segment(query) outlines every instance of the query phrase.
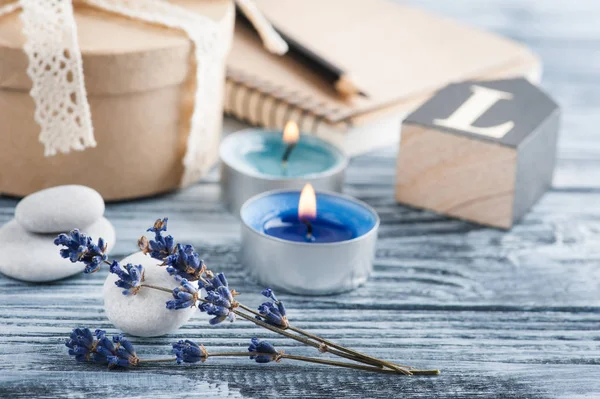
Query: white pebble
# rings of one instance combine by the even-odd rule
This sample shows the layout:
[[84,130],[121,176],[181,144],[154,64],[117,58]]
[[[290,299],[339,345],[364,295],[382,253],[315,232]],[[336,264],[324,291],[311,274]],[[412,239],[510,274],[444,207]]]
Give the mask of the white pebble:
[[79,185],[63,185],[42,190],[27,196],[18,203],[15,209],[15,218],[26,230],[36,233],[60,233],[76,228],[83,230],[96,221],[103,215],[105,208],[104,201],[98,192],[88,187]]
[[[123,295],[123,289],[116,286],[115,282],[119,278],[114,274],[109,274],[105,282],[103,291],[105,312],[108,318],[113,325],[124,332],[138,337],[150,337],[161,336],[173,332],[186,323],[198,310],[194,308],[172,310],[166,309],[166,302],[174,298],[170,293],[142,287],[135,295]],[[168,274],[165,266],[157,266],[161,262],[141,252],[137,252],[123,259],[120,263],[123,267],[128,263],[144,265],[144,283],[171,289],[179,285],[173,276]]]
[[[52,243],[58,234],[35,234],[27,231],[13,218],[0,229],[0,272],[15,279],[30,282],[47,282],[61,279],[82,272],[85,267],[84,263],[72,263],[69,259],[65,259],[60,256],[60,248]],[[81,231],[94,238],[95,243],[99,237],[103,237],[108,245],[108,253],[112,249],[115,243],[115,231],[111,223],[106,219],[102,218]]]

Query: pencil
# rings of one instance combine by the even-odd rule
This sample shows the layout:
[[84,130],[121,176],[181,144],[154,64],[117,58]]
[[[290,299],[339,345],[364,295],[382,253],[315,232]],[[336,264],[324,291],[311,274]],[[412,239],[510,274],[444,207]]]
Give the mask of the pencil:
[[[286,55],[302,64],[319,75],[341,95],[345,97],[355,96],[353,95],[368,96],[359,87],[352,76],[347,72],[303,45],[292,37],[273,26],[273,28],[284,40],[287,44],[289,49]],[[237,12],[237,17],[240,22],[256,31],[248,19],[238,7]]]

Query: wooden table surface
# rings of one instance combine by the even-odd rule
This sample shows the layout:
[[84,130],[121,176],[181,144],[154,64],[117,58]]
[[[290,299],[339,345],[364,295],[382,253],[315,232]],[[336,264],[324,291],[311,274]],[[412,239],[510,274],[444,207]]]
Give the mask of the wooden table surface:
[[[407,398],[479,397],[484,398],[567,398],[600,397],[600,154],[600,41],[599,6],[596,0],[553,1],[541,0],[456,0],[451,2],[416,0],[425,7],[527,43],[545,60],[544,86],[564,108],[558,163],[553,188],[510,233],[495,230],[396,205],[393,199],[395,150],[383,150],[353,159],[344,191],[373,205],[383,219],[373,275],[365,286],[343,296],[307,297],[281,295],[295,324],[357,349],[408,364],[443,370],[439,377],[413,378],[381,375],[287,362],[261,365],[242,359],[216,359],[199,366],[152,366],[125,372],[109,372],[93,365],[77,364],[67,356],[63,341],[73,327],[81,325],[115,331],[103,313],[101,287],[107,270],[90,276],[78,276],[48,285],[29,285],[0,276],[0,398],[113,397],[166,398],[211,397],[280,398],[284,397]],[[119,240],[113,255],[118,259],[136,250],[136,239],[155,218],[169,215],[171,232],[180,240],[192,243],[212,268],[227,272],[232,286],[243,293],[242,300],[258,306],[260,287],[248,281],[238,260],[239,223],[220,206],[218,180],[214,177],[183,191],[151,199],[108,205],[106,215],[115,224]],[[311,356],[312,350],[267,333],[244,321],[209,328],[206,315],[198,313],[187,325],[168,337],[148,339],[132,338],[139,352],[155,356],[169,350],[170,343],[181,338],[197,339],[212,350],[245,349],[251,336],[265,336],[287,352]],[[12,218],[16,200],[0,197],[0,225]]]

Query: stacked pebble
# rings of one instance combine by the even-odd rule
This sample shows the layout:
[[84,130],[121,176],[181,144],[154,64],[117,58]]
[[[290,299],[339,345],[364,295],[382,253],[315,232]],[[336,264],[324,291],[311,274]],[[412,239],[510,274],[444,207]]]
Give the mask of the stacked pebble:
[[105,204],[99,193],[89,187],[77,185],[65,185],[42,190],[26,197],[19,202],[15,210],[15,218],[0,228],[0,272],[15,279],[31,282],[47,282],[61,279],[81,272],[85,266],[81,263],[71,263],[69,259],[63,259],[59,254],[59,250],[53,242],[58,233],[64,233],[76,228],[95,239],[102,236],[108,244],[108,253],[115,244],[115,232],[111,223],[104,216]]

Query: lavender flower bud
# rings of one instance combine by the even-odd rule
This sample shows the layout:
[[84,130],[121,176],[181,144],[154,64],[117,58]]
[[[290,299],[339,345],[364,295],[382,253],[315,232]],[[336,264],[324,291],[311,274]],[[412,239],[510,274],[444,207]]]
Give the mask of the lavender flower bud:
[[135,265],[129,264],[125,265],[124,270],[117,261],[113,261],[109,269],[111,273],[115,274],[120,278],[114,284],[121,288],[124,288],[123,293],[125,295],[135,295],[139,290],[144,280],[144,269],[142,265]]
[[100,267],[101,263],[107,259],[106,251],[107,247],[104,238],[99,238],[97,244],[94,244],[92,238],[80,232],[78,229],[74,229],[68,234],[59,234],[54,241],[54,245],[66,247],[60,250],[60,255],[64,258],[70,259],[72,263],[79,262],[83,262],[86,266],[84,270],[85,273],[95,273]]
[[195,305],[198,299],[198,290],[191,284],[185,279],[180,279],[180,286],[173,289],[172,294],[175,299],[167,301],[166,304],[167,309],[180,309],[192,307]]
[[219,324],[227,319],[231,322],[235,321],[235,314],[228,308],[222,306],[218,306],[211,303],[203,303],[199,306],[199,310],[208,314],[215,317],[209,320],[210,325],[214,325]]
[[257,308],[259,312],[267,323],[275,326],[283,328],[287,328],[289,324],[288,320],[287,320],[285,308],[281,302],[277,302],[277,306],[271,302],[265,302]]
[[248,351],[252,353],[259,353],[259,355],[250,355],[250,359],[254,360],[258,363],[268,363],[274,360],[278,361],[277,360],[280,355],[279,352],[275,349],[273,345],[266,341],[263,341],[257,338],[252,338],[250,346],[248,347]]
[[82,329],[77,328],[72,331],[70,338],[66,341],[66,345],[69,349],[68,354],[74,356],[77,361],[92,362],[108,365],[109,368],[118,367],[128,367],[137,365],[139,360],[131,343],[120,335],[113,337],[112,342],[106,335],[105,330],[96,330],[93,336],[90,330],[86,328]]
[[66,340],[65,345],[69,348],[68,355],[74,356],[77,361],[81,362],[85,362],[90,361],[91,357],[91,353],[93,348],[94,339],[92,334],[90,330],[86,328],[76,328],[71,331],[70,338]]
[[167,226],[168,218],[158,219],[151,228],[147,229],[148,232],[153,232],[155,235],[154,240],[149,240],[145,237],[140,238],[138,241],[138,246],[145,254],[149,254],[153,259],[163,260],[174,252],[175,247],[173,237],[169,235],[163,237],[162,232],[167,232]]
[[273,300],[274,302],[278,302],[278,300],[275,296],[273,290],[270,288],[265,288],[265,289],[261,291],[261,294],[266,297]]
[[211,283],[214,288],[214,289],[218,289],[220,287],[224,287],[228,289],[229,288],[228,283],[226,276],[222,273],[218,273],[215,277],[210,280]]
[[177,244],[174,253],[164,259],[164,264],[167,265],[167,271],[169,274],[185,278],[190,281],[197,281],[205,271],[206,267],[203,261],[195,251],[193,245],[185,245]]
[[203,284],[203,286],[207,291],[206,302],[199,307],[200,310],[216,317],[209,321],[211,325],[217,324],[227,319],[232,322],[235,321],[235,314],[233,310],[237,305],[232,293],[229,289],[224,274],[221,273],[208,279],[208,284]]
[[207,292],[207,295],[205,299],[211,303],[222,307],[231,308],[234,300],[229,290],[225,287],[221,286],[216,290]]
[[198,345],[194,342],[189,340],[181,340],[176,343],[172,344],[172,353],[176,355],[177,364],[186,363],[196,363],[199,361],[205,361],[208,356],[208,354],[204,347]]
[[124,338],[122,334],[119,334],[112,337],[114,343],[119,345],[119,347],[125,350],[129,356],[132,356],[137,357],[136,351],[130,341],[125,338]]
[[121,358],[117,356],[107,356],[108,367],[111,368],[118,367],[127,368],[131,366],[131,363],[126,359]]

